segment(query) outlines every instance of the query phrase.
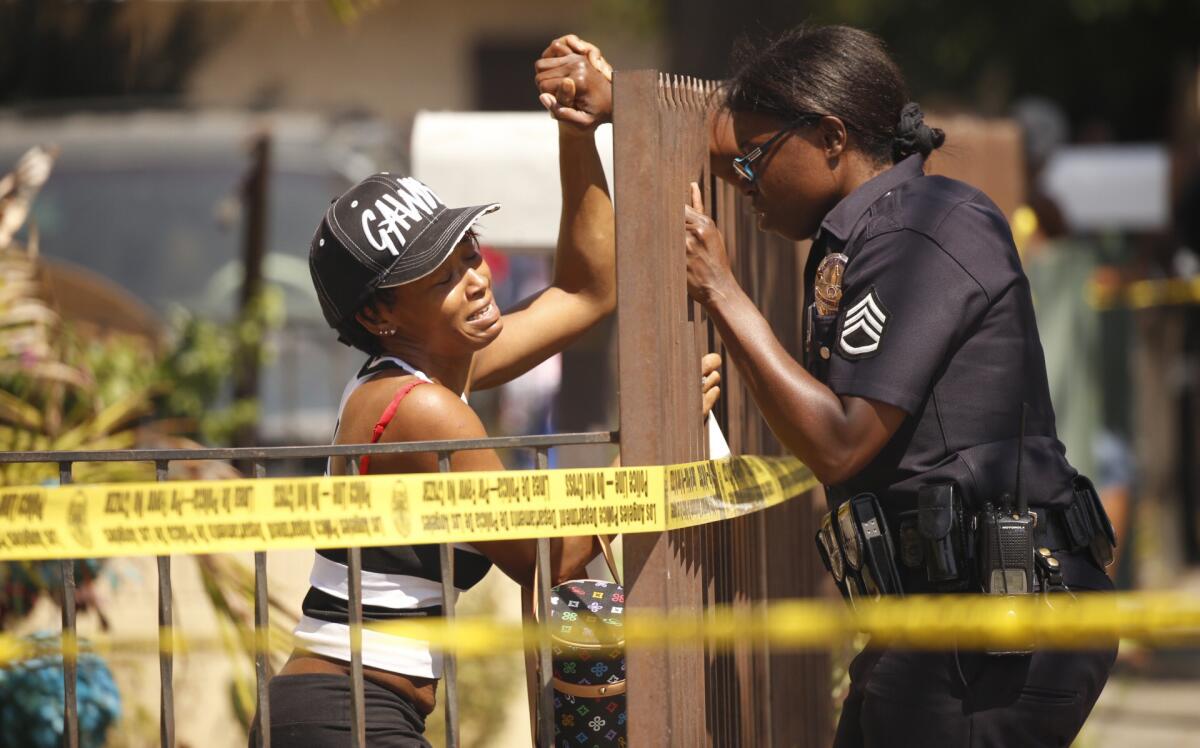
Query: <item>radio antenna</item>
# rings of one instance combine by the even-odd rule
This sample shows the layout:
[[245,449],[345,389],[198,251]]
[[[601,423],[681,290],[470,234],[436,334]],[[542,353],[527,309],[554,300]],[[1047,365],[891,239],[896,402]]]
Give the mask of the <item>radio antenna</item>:
[[1026,426],[1026,417],[1028,409],[1028,403],[1023,401],[1022,405],[1017,449],[1015,499],[1016,511],[1018,515],[1023,516],[1028,513],[1028,500],[1022,491],[1021,480],[1021,474],[1023,454],[1023,441],[1025,436]]

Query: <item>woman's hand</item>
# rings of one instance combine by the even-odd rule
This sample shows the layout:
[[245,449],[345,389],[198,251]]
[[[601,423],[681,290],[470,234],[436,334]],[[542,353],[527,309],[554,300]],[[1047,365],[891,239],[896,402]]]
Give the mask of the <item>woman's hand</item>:
[[720,383],[721,379],[720,368],[723,362],[719,353],[711,352],[703,356],[701,360],[702,388],[702,417],[707,417],[721,395]]
[[610,70],[597,48],[571,35],[552,41],[535,65],[542,100],[559,124],[557,136],[560,183],[563,190],[552,285],[505,310],[505,328],[495,340],[476,355],[474,387],[482,390],[512,380],[566,347],[616,308],[615,229],[612,202],[593,130],[612,115],[612,86],[605,73]]
[[540,93],[539,100],[556,120],[588,133],[612,118],[612,69],[596,46],[571,34],[556,39],[549,45],[535,65],[537,87]]
[[722,235],[710,217],[705,213],[699,186],[694,181],[691,185],[691,206],[685,206],[685,237],[687,268],[687,279],[689,294],[700,303],[707,305],[716,297],[725,295],[725,289],[734,282]]

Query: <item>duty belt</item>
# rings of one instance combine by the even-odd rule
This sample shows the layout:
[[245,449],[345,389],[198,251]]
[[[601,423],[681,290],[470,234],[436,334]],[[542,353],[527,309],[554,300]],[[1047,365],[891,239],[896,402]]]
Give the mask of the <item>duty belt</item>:
[[[979,514],[964,511],[950,487],[943,491],[931,490],[932,499],[917,510],[902,513],[897,520],[887,521],[873,494],[858,495],[823,517],[816,542],[823,562],[845,597],[852,601],[858,597],[905,593],[903,588],[942,591],[976,591],[980,589]],[[1033,507],[1030,512],[1035,515],[1034,544],[1038,551],[1040,568],[1044,568],[1052,553],[1088,550],[1101,568],[1111,563],[1116,542],[1111,525],[1091,482],[1080,475],[1075,479],[1072,501],[1065,507]]]

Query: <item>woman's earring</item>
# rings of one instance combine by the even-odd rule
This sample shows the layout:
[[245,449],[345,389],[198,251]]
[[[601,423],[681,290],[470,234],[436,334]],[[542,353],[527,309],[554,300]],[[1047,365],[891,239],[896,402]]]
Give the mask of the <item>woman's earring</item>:
[[388,328],[384,329],[380,329],[378,334],[381,336],[391,336],[396,334],[397,330],[396,328]]

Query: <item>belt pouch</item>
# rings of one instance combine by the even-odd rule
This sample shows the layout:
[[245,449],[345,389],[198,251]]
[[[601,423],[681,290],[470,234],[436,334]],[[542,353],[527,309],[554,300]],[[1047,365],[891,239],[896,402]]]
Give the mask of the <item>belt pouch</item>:
[[[1089,525],[1083,544],[1087,545],[1095,561],[1103,568],[1112,564],[1117,541],[1113,526],[1093,484],[1088,478],[1080,475],[1074,479],[1074,502],[1068,513],[1069,518],[1074,512],[1086,517],[1084,524]],[[1074,535],[1075,530],[1068,519],[1068,526]]]
[[903,595],[903,591],[898,570],[895,563],[895,551],[886,519],[874,494],[864,493],[850,500],[850,508],[862,547],[862,564],[865,576],[869,573],[877,584],[881,594]]
[[846,572],[842,554],[833,524],[833,516],[831,511],[823,516],[820,529],[816,533],[816,544],[823,564],[832,577],[839,591],[846,600],[852,603],[853,597],[847,585]]
[[961,507],[952,483],[925,485],[918,490],[918,531],[921,538],[927,578],[930,582],[939,583],[958,581],[962,578]]
[[878,597],[880,591],[874,577],[864,565],[862,533],[852,512],[850,502],[845,502],[839,506],[834,515],[835,533],[843,562],[847,594],[852,598],[856,596],[867,596]]

